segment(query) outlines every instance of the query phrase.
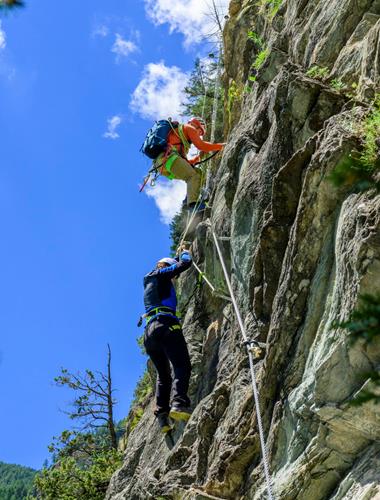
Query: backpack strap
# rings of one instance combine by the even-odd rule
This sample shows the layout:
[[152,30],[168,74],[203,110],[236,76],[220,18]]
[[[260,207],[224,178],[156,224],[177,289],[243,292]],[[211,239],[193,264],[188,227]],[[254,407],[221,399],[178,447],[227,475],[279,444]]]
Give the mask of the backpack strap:
[[[181,144],[178,144],[178,146],[182,145],[184,150],[183,152],[183,156],[186,157],[190,149],[191,145],[191,143],[187,138],[184,131],[184,124],[178,124],[176,128],[173,127],[172,122],[168,120],[172,130],[179,139]],[[173,149],[176,149],[176,145],[173,145]],[[181,154],[181,151],[178,151],[179,154]]]
[[[157,168],[164,169],[170,174],[166,177],[170,180],[176,179],[173,173],[172,175],[171,169],[174,162],[178,157],[185,158],[190,150],[191,144],[186,137],[185,132],[184,134],[183,124],[179,124],[175,129],[170,119],[169,121],[172,130],[182,143],[179,145],[172,145],[172,147],[167,149],[166,153],[161,153],[154,163],[157,164]],[[184,149],[184,156],[180,153],[182,152],[178,150],[180,145],[182,145]]]
[[184,126],[183,124],[179,124],[178,127],[178,135],[184,147],[185,152],[184,150],[185,155],[187,155],[190,149],[191,145],[186,136],[184,130]]

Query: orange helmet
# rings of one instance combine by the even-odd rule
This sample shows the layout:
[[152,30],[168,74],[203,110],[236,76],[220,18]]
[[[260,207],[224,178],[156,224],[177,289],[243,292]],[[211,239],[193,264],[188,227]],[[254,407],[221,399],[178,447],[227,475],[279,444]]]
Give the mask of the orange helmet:
[[204,120],[200,117],[194,117],[190,119],[188,123],[196,127],[201,129],[202,133],[201,134],[202,136],[206,134],[206,125]]

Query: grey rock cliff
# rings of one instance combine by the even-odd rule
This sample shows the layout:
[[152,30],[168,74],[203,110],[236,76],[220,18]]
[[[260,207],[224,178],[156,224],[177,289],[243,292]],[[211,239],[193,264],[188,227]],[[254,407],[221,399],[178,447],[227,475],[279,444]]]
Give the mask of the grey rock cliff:
[[[232,0],[225,35],[225,86],[244,88],[258,50],[247,36],[249,28],[259,33],[270,50],[251,90],[230,104],[228,144],[215,176],[210,220],[218,235],[232,237],[222,245],[248,334],[268,344],[265,358],[255,366],[275,497],[282,500],[380,499],[380,406],[369,402],[359,407],[350,406],[348,400],[368,382],[363,373],[380,368],[380,343],[350,345],[345,330],[331,328],[332,321],[346,318],[363,292],[380,292],[380,196],[370,192],[357,193],[349,187],[335,188],[328,179],[332,170],[352,152],[362,148],[355,126],[367,112],[367,102],[378,92],[380,64],[380,0],[285,0],[274,17],[251,0]],[[128,439],[124,465],[112,478],[106,498],[110,500],[167,499],[267,499],[247,356],[231,304],[211,294],[205,285],[190,302],[184,321],[184,332],[189,344],[193,367],[191,390],[194,412],[186,427],[175,430],[173,448],[163,439],[154,422],[151,403]],[[195,228],[194,257],[217,287],[226,289],[206,219]],[[306,76],[307,69],[315,64],[326,68],[330,76],[356,89],[356,102],[321,81]],[[180,282],[182,301],[190,296],[198,278],[194,269]]]

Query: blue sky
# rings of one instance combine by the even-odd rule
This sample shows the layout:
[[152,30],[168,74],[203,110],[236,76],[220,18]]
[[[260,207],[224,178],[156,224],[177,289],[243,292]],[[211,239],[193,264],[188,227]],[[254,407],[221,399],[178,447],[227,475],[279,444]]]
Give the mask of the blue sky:
[[110,342],[113,352],[113,371],[118,402],[116,413],[118,420],[127,414],[137,380],[146,365],[135,340],[142,332],[135,326],[142,309],[142,277],[170,248],[167,223],[183,197],[183,183],[164,184],[144,194],[138,193],[138,186],[150,163],[138,152],[146,131],[154,118],[178,115],[182,88],[196,56],[207,48],[199,42],[199,33],[209,28],[205,0],[189,0],[187,7],[179,3],[172,12],[169,0],[107,0],[55,2],[28,0],[26,8],[0,19],[0,229],[1,233],[0,338],[0,460],[39,468],[48,455],[47,446],[53,437],[71,424],[61,411],[71,399],[70,393],[52,383],[62,366],[72,370],[103,369],[106,361],[106,344]]

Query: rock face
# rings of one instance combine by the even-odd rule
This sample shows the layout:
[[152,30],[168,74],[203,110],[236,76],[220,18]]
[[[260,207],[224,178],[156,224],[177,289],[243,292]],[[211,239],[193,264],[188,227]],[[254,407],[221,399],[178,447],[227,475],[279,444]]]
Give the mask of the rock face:
[[[238,302],[249,335],[267,343],[266,357],[255,366],[275,499],[300,500],[380,499],[380,406],[369,402],[355,408],[348,402],[367,382],[366,373],[380,368],[380,343],[350,345],[346,331],[332,328],[332,321],[345,319],[357,303],[359,294],[380,292],[380,196],[372,192],[356,192],[350,185],[336,189],[328,178],[334,168],[362,146],[356,126],[366,117],[368,101],[374,97],[380,79],[380,0],[285,0],[276,12],[272,6],[278,2],[232,0],[225,35],[225,86],[243,89],[233,103],[226,90],[229,137],[223,158],[216,171],[211,211],[195,229],[193,251],[196,260],[216,287],[226,292],[221,266],[214,249],[209,223],[218,235],[231,237],[221,242]],[[191,299],[184,321],[184,332],[189,344],[193,367],[191,390],[194,412],[186,427],[176,428],[172,444],[163,439],[155,424],[151,404],[128,439],[124,465],[112,478],[106,499],[263,499],[267,498],[247,354],[230,302],[212,294],[205,284]],[[325,69],[326,75],[351,89],[345,93],[305,74],[313,64]],[[183,303],[191,296],[198,276],[193,268],[179,284]],[[265,46],[267,57],[248,91],[246,83],[258,54]],[[259,48],[247,34],[249,29],[258,33],[264,43]]]

